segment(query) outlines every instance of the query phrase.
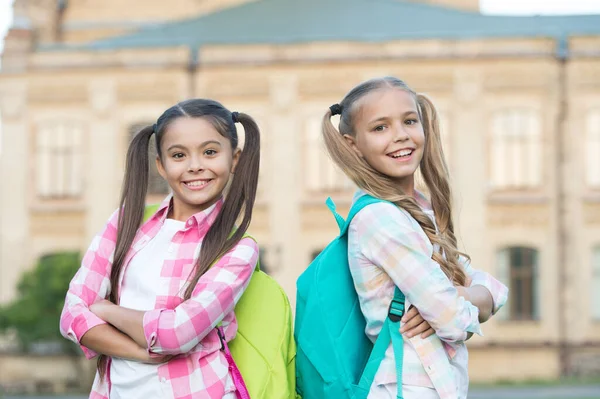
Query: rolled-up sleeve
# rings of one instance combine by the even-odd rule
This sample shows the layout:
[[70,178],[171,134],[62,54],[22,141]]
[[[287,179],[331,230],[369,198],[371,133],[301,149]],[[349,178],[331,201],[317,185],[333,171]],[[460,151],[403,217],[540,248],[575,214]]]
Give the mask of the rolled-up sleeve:
[[359,239],[360,250],[369,261],[383,269],[407,298],[419,311],[421,315],[434,329],[439,338],[447,342],[465,341],[468,332],[482,334],[478,318],[479,312],[475,306],[458,295],[458,291],[432,258],[433,247],[421,227],[404,211],[389,203],[376,203],[368,206],[358,213],[352,222],[350,227],[362,233]]
[[60,320],[60,331],[63,336],[79,345],[88,359],[95,357],[97,353],[82,345],[80,341],[87,331],[96,326],[107,323],[89,310],[89,306],[96,302],[105,299],[110,291],[110,273],[117,235],[117,211],[115,211],[104,228],[92,241],[82,261],[82,265],[70,283]]
[[249,283],[258,260],[258,245],[252,238],[243,238],[235,247],[226,254],[200,278],[190,299],[183,302],[173,309],[156,309],[145,313],[143,320],[143,326],[149,352],[156,354],[165,354],[174,355],[189,352],[233,310]]
[[464,268],[467,274],[471,279],[471,286],[479,285],[485,287],[491,294],[493,301],[492,315],[496,314],[500,308],[504,306],[508,298],[508,287],[488,273],[484,271],[473,268],[467,258],[461,256],[460,261]]

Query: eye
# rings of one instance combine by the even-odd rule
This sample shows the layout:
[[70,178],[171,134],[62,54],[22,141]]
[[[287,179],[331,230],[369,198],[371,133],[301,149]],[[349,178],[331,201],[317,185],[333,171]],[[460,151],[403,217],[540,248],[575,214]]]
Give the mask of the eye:
[[416,119],[409,119],[405,121],[405,124],[410,125],[414,125],[418,123],[419,121]]
[[380,132],[384,131],[386,127],[386,125],[377,125],[379,126],[374,127],[373,131]]
[[172,158],[177,159],[181,159],[185,156],[184,154],[180,152],[177,152],[172,154]]
[[217,151],[213,149],[209,149],[205,151],[204,154],[208,156],[213,156],[217,154]]

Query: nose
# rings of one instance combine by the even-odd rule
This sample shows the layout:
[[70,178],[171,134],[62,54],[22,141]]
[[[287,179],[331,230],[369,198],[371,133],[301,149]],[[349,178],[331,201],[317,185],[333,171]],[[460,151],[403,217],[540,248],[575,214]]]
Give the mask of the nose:
[[189,172],[193,173],[202,171],[203,169],[202,163],[200,157],[192,156],[194,157],[190,157],[190,161],[188,165],[188,172]]
[[410,137],[406,129],[404,124],[399,124],[395,129],[394,141],[397,142],[403,142],[409,140]]

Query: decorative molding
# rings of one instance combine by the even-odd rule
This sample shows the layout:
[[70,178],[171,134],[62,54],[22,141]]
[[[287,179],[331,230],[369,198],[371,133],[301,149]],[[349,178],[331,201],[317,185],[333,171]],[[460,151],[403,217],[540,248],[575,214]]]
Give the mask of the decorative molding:
[[58,83],[51,83],[47,81],[43,84],[34,84],[29,87],[28,100],[30,104],[42,104],[73,103],[83,104],[87,102],[88,96],[85,85],[81,84],[67,84],[66,82]]
[[523,226],[540,228],[548,226],[551,215],[550,211],[551,209],[549,205],[541,204],[488,204],[487,215],[488,225],[495,227]]
[[200,71],[200,74],[206,73],[202,78],[202,97],[211,98],[269,98],[269,86],[268,73],[257,73],[238,70],[234,72],[224,71],[208,71],[206,72]]

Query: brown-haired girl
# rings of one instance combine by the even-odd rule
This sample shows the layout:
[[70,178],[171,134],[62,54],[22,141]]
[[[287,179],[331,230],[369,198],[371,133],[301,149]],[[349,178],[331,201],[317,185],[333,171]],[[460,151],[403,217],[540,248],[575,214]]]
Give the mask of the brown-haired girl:
[[[118,399],[185,398],[236,398],[236,390],[222,346],[219,332],[227,342],[236,336],[237,326],[233,309],[247,286],[258,259],[258,247],[255,241],[243,237],[251,221],[258,180],[260,147],[259,130],[254,120],[246,114],[231,112],[218,102],[194,98],[175,105],[164,112],[154,124],[141,130],[130,143],[120,204],[104,228],[94,239],[83,260],[81,268],[71,282],[60,323],[62,335],[80,344],[88,359],[100,354],[99,368],[90,397]],[[148,182],[148,146],[151,139],[155,140],[158,153],[156,165],[160,174],[168,183],[172,192],[148,221],[143,221]],[[244,149],[239,149],[236,122],[243,126],[245,134]]]

